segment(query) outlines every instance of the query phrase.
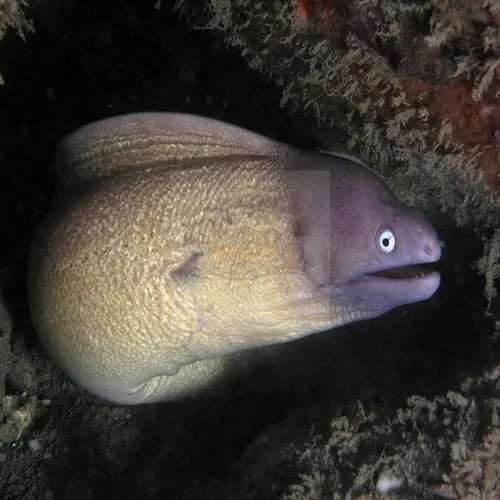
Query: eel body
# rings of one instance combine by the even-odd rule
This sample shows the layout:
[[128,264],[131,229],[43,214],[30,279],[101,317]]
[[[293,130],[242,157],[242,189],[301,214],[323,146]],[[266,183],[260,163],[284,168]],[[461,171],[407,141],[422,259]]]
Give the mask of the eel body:
[[373,318],[401,305],[430,298],[439,287],[439,273],[417,266],[439,260],[442,246],[434,230],[421,213],[400,203],[378,176],[356,162],[339,156],[302,151],[231,125],[201,117],[171,113],[139,113],[102,120],[83,127],[64,139],[57,151],[58,182],[53,204],[32,244],[28,285],[31,312],[36,330],[49,353],[77,383],[110,401],[126,404],[171,400],[196,392],[224,373],[228,356],[254,347],[284,342],[358,320]]

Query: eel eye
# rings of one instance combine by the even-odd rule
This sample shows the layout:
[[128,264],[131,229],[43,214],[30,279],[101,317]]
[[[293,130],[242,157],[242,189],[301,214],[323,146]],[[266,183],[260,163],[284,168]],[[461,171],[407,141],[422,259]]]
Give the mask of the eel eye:
[[378,240],[378,246],[380,250],[384,253],[389,253],[393,251],[395,247],[395,242],[396,242],[394,233],[389,229],[385,229],[379,233]]

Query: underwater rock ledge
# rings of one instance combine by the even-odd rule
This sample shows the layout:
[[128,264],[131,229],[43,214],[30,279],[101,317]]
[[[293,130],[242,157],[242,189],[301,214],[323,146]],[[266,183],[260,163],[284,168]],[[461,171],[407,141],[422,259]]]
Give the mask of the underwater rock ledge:
[[200,4],[178,0],[176,6],[195,28],[222,32],[227,44],[239,49],[251,67],[264,73],[282,88],[282,104],[297,114],[313,116],[317,124],[309,132],[320,139],[326,150],[345,136],[347,148],[359,154],[379,171],[405,201],[452,214],[458,225],[479,224],[483,228],[497,226],[500,218],[499,188],[500,184],[500,108],[497,104],[500,90],[500,39],[498,14],[493,4],[471,0],[467,2],[378,2],[330,0],[311,0],[266,2],[210,0]]

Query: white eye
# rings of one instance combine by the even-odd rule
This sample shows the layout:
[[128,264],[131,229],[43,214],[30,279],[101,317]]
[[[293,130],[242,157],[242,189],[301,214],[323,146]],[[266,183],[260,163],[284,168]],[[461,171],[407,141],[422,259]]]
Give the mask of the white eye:
[[393,251],[395,247],[395,242],[396,242],[394,233],[390,229],[386,229],[379,233],[378,240],[378,245],[380,250],[385,253],[389,253]]

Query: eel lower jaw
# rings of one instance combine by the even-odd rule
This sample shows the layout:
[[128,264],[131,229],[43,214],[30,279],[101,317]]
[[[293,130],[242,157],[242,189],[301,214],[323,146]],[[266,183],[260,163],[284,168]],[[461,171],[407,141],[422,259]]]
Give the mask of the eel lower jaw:
[[401,280],[420,279],[425,277],[430,274],[434,271],[432,264],[414,264],[416,265],[411,265],[396,267],[378,271],[373,273],[367,274],[367,276],[372,276],[382,278],[397,280]]
[[437,290],[440,284],[440,274],[429,266],[421,265],[407,266],[389,269],[366,275],[360,280],[365,282],[367,290],[392,298],[395,306],[425,300],[431,297]]
[[380,271],[370,274],[364,274],[345,283],[341,286],[346,302],[351,310],[363,311],[362,316],[366,319],[377,317],[386,312],[400,306],[429,299],[438,290],[440,283],[440,273],[425,266],[414,265]]
[[365,275],[362,279],[370,282],[369,288],[376,290],[380,293],[394,295],[394,300],[398,302],[398,293],[405,304],[429,299],[436,292],[440,284],[440,274],[432,268],[432,264],[416,264],[388,269]]

